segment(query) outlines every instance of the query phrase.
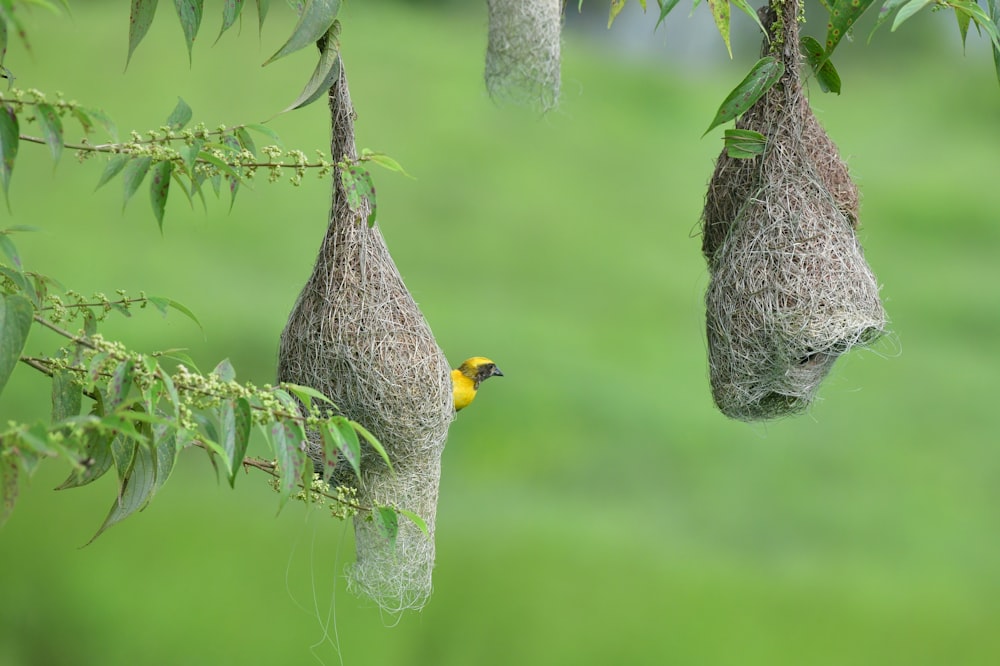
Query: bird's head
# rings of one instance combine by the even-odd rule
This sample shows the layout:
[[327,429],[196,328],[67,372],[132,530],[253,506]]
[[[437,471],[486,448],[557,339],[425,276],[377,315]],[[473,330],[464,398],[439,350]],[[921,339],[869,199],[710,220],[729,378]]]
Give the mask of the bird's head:
[[493,376],[503,376],[503,374],[492,360],[484,357],[471,357],[463,362],[458,369],[462,374],[472,380],[477,388],[486,379]]

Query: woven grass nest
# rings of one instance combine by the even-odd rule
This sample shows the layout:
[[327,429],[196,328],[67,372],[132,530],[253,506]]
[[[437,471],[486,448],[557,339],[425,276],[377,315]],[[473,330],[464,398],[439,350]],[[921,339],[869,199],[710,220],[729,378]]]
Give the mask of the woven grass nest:
[[[312,273],[300,294],[281,337],[278,380],[312,386],[330,397],[345,415],[366,427],[383,445],[393,464],[395,475],[369,447],[364,447],[360,484],[347,465],[338,465],[333,483],[358,487],[360,504],[397,506],[415,512],[426,522],[430,538],[406,518],[401,520],[394,549],[379,533],[375,524],[359,516],[355,519],[356,561],[348,570],[348,583],[354,592],[372,599],[385,611],[422,608],[430,594],[434,552],[435,517],[440,475],[440,458],[454,413],[449,366],[420,310],[406,288],[377,227],[367,226],[367,201],[361,210],[351,211],[339,175],[335,172],[330,221]],[[328,94],[333,132],[331,151],[334,158],[356,158],[353,123],[355,118],[343,66],[340,77]]]
[[885,332],[887,321],[879,296],[879,285],[865,258],[855,232],[858,218],[858,192],[838,151],[813,114],[801,86],[797,2],[786,1],[779,6],[780,15],[769,9],[761,13],[771,38],[765,42],[765,53],[775,43],[786,70],[778,83],[736,121],[737,128],[757,131],[768,137],[764,153],[752,159],[732,159],[724,152],[719,156],[709,187],[702,219],[703,247],[711,278],[706,297],[706,317],[711,386],[714,400],[725,415],[746,421],[768,419],[801,412],[811,404],[818,387],[840,355],[857,346],[869,344]]
[[496,100],[507,100],[518,104],[535,107],[544,112],[554,108],[558,103],[560,87],[560,55],[563,0],[487,0],[489,21],[488,42],[485,67],[485,80],[488,93]]

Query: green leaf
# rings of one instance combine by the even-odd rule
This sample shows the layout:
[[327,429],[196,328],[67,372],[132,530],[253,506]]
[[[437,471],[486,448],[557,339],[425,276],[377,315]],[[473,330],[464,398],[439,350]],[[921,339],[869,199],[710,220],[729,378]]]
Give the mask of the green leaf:
[[147,173],[152,162],[152,158],[148,156],[133,158],[125,165],[123,177],[124,181],[124,192],[123,209],[129,200],[134,194],[141,184]]
[[19,136],[19,125],[17,116],[13,108],[3,104],[0,108],[0,184],[7,199],[8,209],[10,208],[9,195],[9,184],[18,150]]
[[767,33],[757,13],[746,0],[733,0],[733,2],[739,9],[752,18],[762,32],[766,35]]
[[150,28],[155,12],[157,6],[158,0],[132,0],[129,27],[129,42],[126,69],[135,49],[145,36]]
[[730,9],[729,0],[707,0],[718,30],[724,41],[728,52],[731,59],[732,57],[732,51],[730,41]]
[[841,87],[841,80],[827,53],[815,38],[804,36],[801,40],[801,46],[807,61],[812,69],[823,92],[832,92],[840,95]]
[[118,142],[118,131],[114,121],[101,110],[99,109],[90,108],[86,109],[86,113],[89,118],[98,121],[114,142]]
[[258,15],[258,21],[259,33],[262,33],[264,23],[269,7],[269,0],[256,0],[257,11]]
[[221,28],[218,36],[216,42],[220,39],[225,32],[233,25],[239,17],[243,8],[244,0],[225,0],[223,8],[223,19]]
[[1000,31],[994,18],[988,15],[984,11],[977,3],[966,0],[952,0],[949,4],[957,10],[964,12],[975,22],[977,26],[986,32],[990,38],[994,49],[1000,48]]
[[106,409],[108,413],[115,411],[118,407],[122,405],[129,393],[133,384],[133,378],[134,362],[131,358],[119,363],[116,367],[108,384],[107,391],[107,404]]
[[331,442],[354,471],[356,476],[360,479],[360,463],[361,457],[359,437],[346,418],[334,418],[321,428],[321,435],[325,438],[329,437]]
[[211,373],[216,376],[221,380],[225,382],[235,381],[236,373],[234,368],[228,358],[220,361]]
[[173,163],[169,161],[165,161],[157,163],[153,170],[153,176],[150,183],[150,195],[151,203],[159,228],[162,234],[163,219],[165,207],[168,196],[173,168]]
[[255,131],[264,135],[271,139],[275,144],[281,147],[283,144],[278,134],[273,130],[262,124],[248,124],[244,126],[248,129]]
[[679,0],[658,0],[660,11],[659,17],[655,26],[654,31],[662,23],[673,8],[678,4]]
[[20,354],[24,347],[33,321],[34,311],[30,301],[22,295],[16,294],[0,294],[0,393],[1,393],[20,358]]
[[397,172],[412,178],[396,160],[386,154],[368,151],[363,151],[362,158],[370,161],[390,171]]
[[393,467],[387,453],[379,441],[365,428],[359,423],[352,421],[351,425],[355,431],[359,433],[380,456],[384,461],[390,471],[394,473]]
[[176,131],[181,129],[189,123],[193,115],[192,109],[182,98],[178,97],[178,102],[167,119],[166,124],[171,130]]
[[611,0],[609,17],[607,27],[610,29],[615,19],[625,6],[625,0]]
[[202,17],[203,0],[174,0],[174,6],[183,30],[189,56],[189,64],[191,61],[193,44],[199,30]]
[[178,450],[178,440],[175,429],[168,425],[159,424],[153,426],[153,445],[155,457],[156,470],[154,487],[151,492],[151,497],[163,486],[169,477],[176,461]]
[[[987,0],[987,5],[989,12],[989,17],[995,29],[1000,30],[1000,0]],[[992,49],[995,68],[999,82],[1000,80],[1000,46],[994,44]]]
[[[8,258],[11,262],[12,266],[19,272],[23,271],[23,267],[16,246],[7,233],[0,233],[0,249]],[[20,284],[25,285],[25,283]]]
[[314,388],[287,382],[283,382],[280,387],[290,392],[300,401],[305,405],[307,411],[312,409],[312,399],[319,400],[335,407],[334,403],[322,393]]
[[[176,310],[190,319],[204,332],[202,325],[193,312],[188,308],[182,304],[170,298],[153,296],[148,296],[147,301],[159,310],[162,314],[166,315],[169,309]],[[183,361],[193,368],[195,367],[189,358]]]
[[118,154],[111,158],[106,165],[103,171],[95,190],[98,189],[116,176],[125,166],[132,157],[124,154]]
[[376,218],[376,211],[375,188],[369,170],[357,164],[351,164],[345,169],[340,170],[341,180],[345,190],[348,205],[352,211],[356,212],[360,210],[364,199],[368,199],[370,206],[370,212],[367,218],[367,223],[369,227],[374,225]]
[[80,459],[81,469],[75,469],[63,483],[55,489],[60,490],[82,486],[88,484],[104,475],[110,468],[113,463],[113,459],[111,451],[111,443],[114,438],[114,433],[92,428],[86,434],[82,458]]
[[746,111],[772,87],[781,77],[784,72],[784,64],[769,56],[758,61],[739,85],[729,94],[720,107],[714,119],[705,134],[721,124],[734,119]]
[[245,127],[239,127],[234,130],[235,136],[237,139],[241,148],[255,155],[257,154],[256,146],[250,134]]
[[276,457],[279,473],[279,512],[294,491],[301,477],[306,464],[306,456],[301,446],[302,441],[297,435],[296,429],[290,423],[283,421],[272,423],[267,432]]
[[294,29],[292,34],[283,46],[263,64],[266,65],[280,58],[317,42],[332,26],[340,6],[340,0],[307,0],[304,8]]
[[60,158],[64,143],[63,138],[63,129],[61,120],[54,107],[49,104],[42,103],[37,105],[36,110],[36,114],[43,136],[49,148],[53,158],[57,163]]
[[965,51],[968,30],[970,22],[970,16],[966,13],[956,8],[953,9],[957,21],[964,53]]
[[372,513],[373,520],[380,535],[384,538],[389,541],[391,547],[394,546],[398,533],[398,517],[396,511],[389,507],[380,507],[373,508]]
[[751,130],[733,129],[727,129],[724,134],[724,143],[729,157],[736,159],[750,159],[763,154],[766,144],[766,138],[763,134]]
[[221,444],[226,454],[226,459],[229,466],[229,480],[231,487],[235,487],[235,481],[245,455],[249,440],[252,423],[251,408],[249,403],[245,398],[241,397],[235,400],[230,399],[224,402],[220,408]]
[[18,459],[12,452],[6,455],[4,450],[0,448],[0,526],[3,526],[13,510],[19,492],[19,474]]
[[919,11],[933,2],[933,0],[910,0],[901,7],[897,13],[892,25],[891,31],[895,31],[900,25]]
[[119,438],[112,445],[112,450],[119,473],[119,496],[111,508],[104,522],[88,543],[91,543],[106,530],[113,525],[123,520],[133,513],[144,508],[156,487],[156,461],[150,448],[125,438]]
[[835,0],[830,11],[830,19],[827,26],[826,49],[827,56],[831,55],[836,47],[861,15],[873,4],[875,0]]
[[82,403],[82,387],[75,379],[73,374],[67,370],[53,373],[51,398],[52,408],[52,422],[56,423],[64,419],[79,416]]
[[313,102],[328,91],[340,76],[341,63],[339,50],[340,46],[339,40],[340,26],[339,21],[334,21],[323,40],[323,46],[319,60],[310,78],[301,92],[294,102],[283,110],[282,113],[303,107]]
[[[225,177],[228,182],[231,196],[230,201],[230,210],[232,210],[239,187],[242,181],[242,176],[236,171],[231,169],[233,175]],[[222,144],[231,156],[238,156],[242,148],[237,138],[228,134],[221,137]]]
[[401,515],[407,518],[417,526],[423,534],[429,537],[430,536],[428,527],[426,523],[419,515],[412,511],[400,508],[396,508],[396,512]]

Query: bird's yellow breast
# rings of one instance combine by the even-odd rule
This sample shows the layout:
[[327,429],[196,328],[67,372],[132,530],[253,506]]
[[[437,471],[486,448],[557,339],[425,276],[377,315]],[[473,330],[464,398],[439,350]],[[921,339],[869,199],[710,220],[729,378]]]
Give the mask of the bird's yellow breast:
[[474,380],[466,376],[460,371],[456,369],[451,372],[453,387],[454,406],[457,411],[469,405],[475,398],[477,390]]

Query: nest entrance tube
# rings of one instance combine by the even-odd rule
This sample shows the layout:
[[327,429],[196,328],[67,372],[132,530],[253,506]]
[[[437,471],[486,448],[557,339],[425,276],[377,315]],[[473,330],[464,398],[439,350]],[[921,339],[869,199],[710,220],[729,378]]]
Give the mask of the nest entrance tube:
[[[454,411],[449,366],[418,306],[406,288],[377,227],[367,226],[368,202],[352,212],[338,170],[334,170],[331,218],[312,273],[300,294],[280,339],[278,380],[311,386],[327,395],[346,416],[362,424],[381,442],[393,464],[394,475],[369,447],[363,447],[360,482],[340,464],[334,482],[358,487],[358,502],[368,506],[394,506],[414,512],[426,522],[428,536],[409,520],[401,519],[394,546],[380,534],[376,524],[360,515],[355,518],[356,561],[348,571],[348,585],[354,592],[372,599],[385,611],[423,608],[430,594],[434,554],[435,517],[440,475],[440,459]],[[329,91],[333,159],[355,160],[354,113],[342,65],[339,79]]]
[[835,146],[812,113],[801,87],[797,3],[785,0],[764,11],[763,22],[770,35],[763,49],[781,60],[786,70],[780,80],[737,121],[737,127],[758,132],[768,137],[764,153],[751,159],[730,158],[724,150],[716,162],[702,217],[702,248],[709,267],[710,282],[706,295],[706,322],[711,383],[714,401],[725,415],[747,421],[779,417],[806,410],[838,356],[859,345],[870,344],[884,332],[887,319],[879,298],[879,286],[865,258],[855,232],[858,216],[858,192]]

